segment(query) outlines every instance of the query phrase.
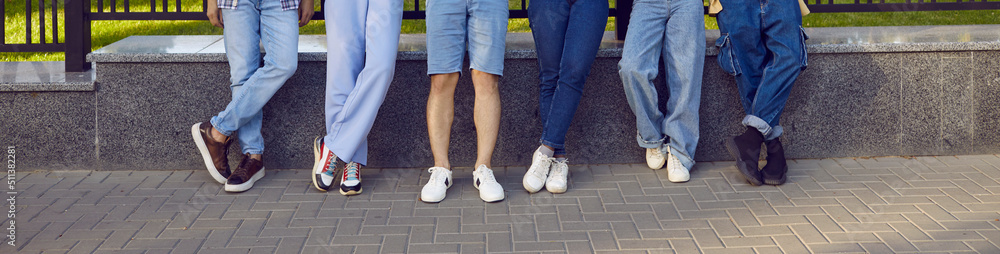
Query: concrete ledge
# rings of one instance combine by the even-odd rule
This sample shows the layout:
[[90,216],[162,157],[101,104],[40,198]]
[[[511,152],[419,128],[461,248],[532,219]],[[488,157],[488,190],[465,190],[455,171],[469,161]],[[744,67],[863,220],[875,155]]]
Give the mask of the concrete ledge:
[[[807,42],[807,52],[812,53],[869,53],[970,51],[1000,50],[1000,25],[968,25],[964,26],[862,27],[810,28],[805,29],[810,38]],[[88,62],[226,62],[222,35],[207,35],[205,36],[131,36],[87,55]],[[325,35],[301,35],[299,45],[299,61],[326,61]],[[508,37],[506,59],[536,59],[531,33],[512,33]],[[398,60],[426,60],[425,34],[402,34],[400,42]],[[606,32],[598,57],[621,57],[622,41],[615,40],[612,32]],[[714,56],[718,53],[713,43],[719,36],[719,30],[708,30],[706,41],[706,56]]]
[[57,91],[95,91],[94,70],[78,73],[68,73],[64,71],[64,62],[0,62],[0,92],[34,92]]
[[[807,29],[810,66],[796,83],[782,121],[786,129],[784,140],[790,159],[903,155],[943,155],[1000,153],[1000,26],[951,26],[947,27],[831,28]],[[131,37],[90,54],[89,59],[95,63],[97,87],[90,107],[81,112],[43,106],[34,106],[0,111],[5,118],[24,118],[21,112],[42,111],[58,115],[75,114],[83,119],[33,123],[47,126],[12,126],[17,134],[0,133],[0,141],[15,140],[38,130],[52,137],[73,136],[95,141],[80,148],[80,140],[54,144],[30,142],[38,151],[21,166],[26,169],[72,168],[89,169],[187,169],[203,167],[189,137],[188,127],[219,112],[229,100],[228,69],[217,38]],[[634,118],[625,101],[617,68],[622,42],[606,39],[586,85],[583,98],[567,138],[568,155],[572,164],[635,163],[643,161],[642,151],[635,143]],[[323,133],[323,101],[325,66],[325,42],[322,36],[302,36],[301,43],[312,43],[301,48],[299,69],[264,109],[265,160],[268,168],[310,168],[313,162],[308,140]],[[426,167],[432,165],[424,116],[428,83],[422,35],[404,35],[394,79],[369,138],[371,167]],[[542,129],[537,114],[537,66],[529,34],[510,34],[501,93],[503,104],[500,136],[493,161],[496,166],[527,165]],[[719,32],[710,30],[703,85],[700,141],[696,155],[698,161],[729,160],[721,140],[742,130],[738,122],[743,116],[736,94],[735,82],[716,65],[714,42]],[[464,75],[456,92],[456,111],[450,157],[454,166],[471,166],[474,159],[475,139],[471,113],[474,93],[468,75]],[[88,159],[75,161],[50,156],[53,149],[65,147]],[[23,93],[0,93],[0,97],[20,98],[25,105],[42,105]],[[71,122],[95,119],[93,130],[76,128]],[[661,76],[657,83],[661,102],[669,98]],[[156,41],[165,43],[157,48],[145,48]]]

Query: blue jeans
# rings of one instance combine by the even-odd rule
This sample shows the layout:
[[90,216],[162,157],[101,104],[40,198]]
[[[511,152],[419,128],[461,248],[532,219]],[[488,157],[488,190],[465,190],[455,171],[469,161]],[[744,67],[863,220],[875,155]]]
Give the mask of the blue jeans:
[[746,115],[742,121],[743,125],[756,128],[769,140],[779,137],[782,133],[780,119],[793,84],[802,70],[807,67],[807,56],[804,43],[807,38],[801,26],[802,22],[799,6],[796,0],[722,0],[723,10],[717,15],[721,36],[716,43],[720,51],[717,60],[724,71],[735,76],[740,98]]
[[460,72],[467,46],[471,69],[502,76],[504,63],[505,45],[509,13],[507,0],[428,0],[426,8],[427,53],[428,75],[453,73]]
[[[232,98],[226,109],[211,119],[211,123],[218,131],[227,136],[236,132],[243,153],[262,154],[265,146],[261,135],[262,119],[262,108],[279,88],[295,73],[298,61],[298,10],[282,11],[280,1],[243,0],[238,2],[237,9],[222,9],[222,16],[224,24],[224,43],[230,67]],[[261,45],[267,52],[263,57],[264,64],[261,68]]]
[[585,82],[599,48],[606,24],[609,5],[607,0],[576,0],[573,4],[566,0],[532,0],[527,11],[538,57],[540,72],[540,81],[539,112],[543,127],[543,131],[540,142],[553,148],[556,155],[565,155],[565,137],[580,100]]
[[[663,147],[665,139],[669,137],[668,150],[678,158],[683,165],[689,169],[695,164],[694,155],[699,137],[699,111],[705,54],[705,38],[703,2],[699,0],[635,0],[621,60],[619,64],[619,73],[622,79],[627,100],[635,114],[638,134],[637,139],[639,146],[645,148],[660,148],[664,152],[668,151]],[[653,82],[658,73],[658,61],[661,56],[665,66],[665,77],[669,93],[665,114],[660,112],[658,105],[658,97]]]

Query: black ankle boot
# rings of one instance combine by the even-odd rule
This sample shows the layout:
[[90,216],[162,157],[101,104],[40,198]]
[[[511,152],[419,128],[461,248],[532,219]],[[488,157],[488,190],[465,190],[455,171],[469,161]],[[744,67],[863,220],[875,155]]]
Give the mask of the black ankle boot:
[[760,148],[763,141],[763,135],[754,127],[747,126],[747,130],[742,134],[731,139],[727,139],[725,143],[728,151],[736,160],[736,164],[737,168],[749,184],[756,186],[761,185],[763,181],[761,174],[758,168],[758,162],[761,150]]
[[786,174],[788,170],[782,145],[778,137],[769,141],[764,141],[767,151],[767,163],[761,171],[762,178],[764,184],[773,185],[780,185],[786,182]]

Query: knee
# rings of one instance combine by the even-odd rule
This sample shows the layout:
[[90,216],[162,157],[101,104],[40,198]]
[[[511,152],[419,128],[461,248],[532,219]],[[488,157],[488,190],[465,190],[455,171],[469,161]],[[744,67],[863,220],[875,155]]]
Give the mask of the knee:
[[635,62],[623,60],[619,62],[619,74],[622,78],[635,79],[650,79],[654,78],[656,74],[654,69],[642,65]]
[[284,59],[275,61],[272,66],[275,74],[286,79],[291,77],[296,71],[298,62],[296,58],[289,59]]
[[447,74],[437,74],[431,75],[431,82],[430,91],[431,95],[440,95],[449,94],[453,93],[457,85],[458,73],[449,73]]
[[494,96],[498,94],[498,82],[474,82],[475,93],[477,97],[485,96],[490,97]]

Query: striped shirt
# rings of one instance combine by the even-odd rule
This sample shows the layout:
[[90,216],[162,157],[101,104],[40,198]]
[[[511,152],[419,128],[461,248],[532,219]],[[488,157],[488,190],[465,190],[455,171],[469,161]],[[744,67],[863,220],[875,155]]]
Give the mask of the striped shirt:
[[[218,0],[217,2],[218,8],[223,9],[237,9],[238,1],[240,0]],[[299,5],[299,0],[280,0],[281,5],[283,11],[288,10],[293,10],[298,9]],[[271,0],[260,0],[263,1],[273,1]]]

